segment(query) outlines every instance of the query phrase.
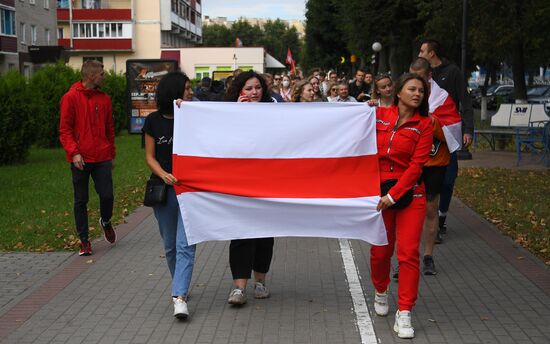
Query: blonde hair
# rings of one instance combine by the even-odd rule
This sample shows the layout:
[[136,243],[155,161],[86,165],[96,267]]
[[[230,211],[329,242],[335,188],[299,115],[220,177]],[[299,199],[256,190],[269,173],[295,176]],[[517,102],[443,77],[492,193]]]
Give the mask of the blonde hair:
[[300,102],[301,100],[301,96],[303,92],[303,90],[306,85],[310,85],[310,81],[307,79],[300,81],[296,83],[292,91],[291,101],[294,102]]
[[91,76],[101,70],[103,70],[104,67],[102,63],[96,60],[88,60],[83,63],[83,64],[81,68],[81,75],[83,79],[87,78]]

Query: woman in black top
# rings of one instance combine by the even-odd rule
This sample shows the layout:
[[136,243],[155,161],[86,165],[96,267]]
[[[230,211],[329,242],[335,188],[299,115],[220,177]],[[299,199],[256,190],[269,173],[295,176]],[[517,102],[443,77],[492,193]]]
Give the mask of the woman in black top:
[[[233,278],[234,288],[231,292],[228,299],[228,304],[239,305],[246,303],[246,296],[245,291],[248,279],[251,279],[251,272],[254,271],[254,296],[259,299],[266,298],[270,295],[265,283],[265,278],[270,266],[273,253],[274,238],[259,238],[232,240],[230,246],[229,260]],[[248,71],[240,74],[234,79],[225,97],[226,101],[239,102],[272,102],[266,83],[260,75],[253,71]]]
[[188,77],[180,72],[173,72],[164,76],[157,88],[156,97],[158,110],[148,115],[145,121],[143,129],[145,140],[146,162],[152,172],[152,178],[157,178],[167,184],[166,203],[152,207],[159,226],[160,234],[164,243],[165,255],[172,278],[172,295],[174,306],[174,316],[180,319],[186,319],[189,314],[187,304],[187,299],[192,275],[196,245],[187,245],[187,240],[178,202],[176,196],[173,185],[178,184],[178,180],[172,175],[172,147],[174,122],[173,101],[179,98],[190,101],[194,95]]

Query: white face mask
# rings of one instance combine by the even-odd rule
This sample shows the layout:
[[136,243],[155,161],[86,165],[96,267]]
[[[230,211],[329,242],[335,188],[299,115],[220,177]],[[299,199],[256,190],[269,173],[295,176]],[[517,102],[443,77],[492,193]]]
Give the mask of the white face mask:
[[289,87],[290,83],[290,81],[286,80],[285,79],[282,83],[283,87],[285,87],[285,88]]

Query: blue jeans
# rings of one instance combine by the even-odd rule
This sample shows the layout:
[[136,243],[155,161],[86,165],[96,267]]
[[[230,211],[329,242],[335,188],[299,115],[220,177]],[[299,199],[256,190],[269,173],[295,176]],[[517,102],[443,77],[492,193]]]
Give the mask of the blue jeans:
[[444,181],[440,196],[439,211],[443,213],[447,213],[448,212],[453,193],[455,181],[457,177],[458,171],[458,164],[457,155],[454,151],[451,155],[449,164],[446,169],[446,172]]
[[166,200],[165,204],[153,207],[155,216],[158,222],[160,234],[163,239],[166,259],[172,278],[172,296],[187,296],[192,276],[196,249],[196,245],[188,245],[184,225],[182,220],[179,206],[173,186],[168,186],[166,194]]

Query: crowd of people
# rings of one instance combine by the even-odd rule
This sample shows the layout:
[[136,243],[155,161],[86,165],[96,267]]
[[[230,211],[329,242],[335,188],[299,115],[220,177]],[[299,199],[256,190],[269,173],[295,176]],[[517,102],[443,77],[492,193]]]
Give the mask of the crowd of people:
[[[391,275],[398,280],[398,307],[396,311],[394,329],[400,338],[414,338],[414,330],[411,320],[411,312],[417,300],[420,269],[420,244],[423,237],[422,273],[435,276],[434,245],[442,242],[446,229],[445,221],[456,175],[456,153],[449,153],[439,118],[431,114],[429,105],[430,83],[432,78],[447,91],[463,116],[464,128],[463,145],[468,146],[471,142],[473,119],[465,82],[457,67],[441,57],[439,42],[428,40],[422,43],[418,57],[411,63],[409,72],[399,76],[384,74],[375,75],[362,69],[357,70],[352,80],[339,79],[336,72],[314,69],[306,79],[288,75],[259,74],[253,71],[236,71],[223,82],[204,78],[194,91],[190,80],[181,72],[168,73],[160,82],[157,89],[158,110],[147,117],[143,129],[145,140],[145,158],[153,177],[167,185],[166,201],[153,207],[166,253],[166,258],[172,278],[172,294],[175,318],[186,319],[189,314],[187,303],[194,262],[195,245],[188,245],[183,222],[173,187],[178,181],[172,173],[173,99],[179,104],[183,101],[268,102],[365,102],[365,106],[376,107],[376,131],[381,190],[380,200],[376,209],[382,212],[389,245],[371,247],[371,279],[375,288],[374,307],[376,315],[385,316],[389,313],[388,290]],[[89,175],[93,177],[101,202],[101,225],[109,242],[116,242],[116,236],[110,224],[112,209],[112,186],[110,170],[114,165],[114,140],[110,102],[99,89],[103,76],[103,67],[90,61],[82,67],[83,81],[76,84],[62,100],[60,137],[71,166],[75,191],[75,217],[81,241],[81,256],[93,253],[88,238],[86,207],[88,195],[87,183]],[[262,299],[271,296],[265,280],[273,257],[274,238],[254,238],[230,241],[229,262],[233,278],[233,287],[228,298],[229,305],[244,305],[247,301],[247,282],[253,277],[254,298]],[[90,145],[84,141],[86,130],[91,131],[103,144]],[[392,273],[391,260],[395,250],[399,266]],[[101,117],[93,117],[93,124],[88,117],[99,111],[103,112]],[[92,103],[92,96],[100,99],[103,105],[98,109],[97,102]]]

